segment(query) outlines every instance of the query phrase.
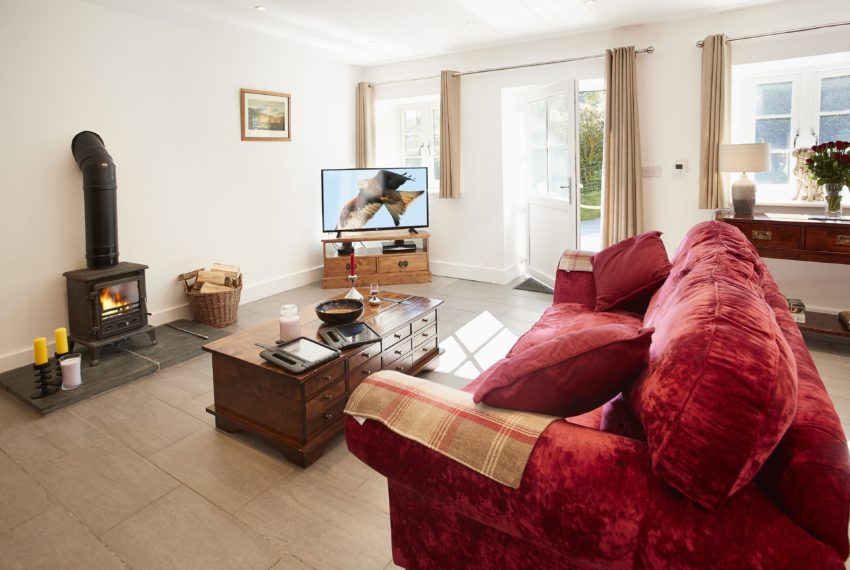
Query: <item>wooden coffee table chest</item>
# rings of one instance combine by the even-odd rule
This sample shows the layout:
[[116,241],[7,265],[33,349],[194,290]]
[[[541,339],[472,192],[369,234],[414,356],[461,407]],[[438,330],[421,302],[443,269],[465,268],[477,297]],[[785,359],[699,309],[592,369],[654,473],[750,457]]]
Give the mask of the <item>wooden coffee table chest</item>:
[[[382,369],[396,370],[408,374],[416,374],[438,355],[437,308],[443,301],[383,291],[381,306],[367,306],[360,320],[370,325],[382,338],[380,342],[343,351],[341,356],[302,375],[293,375],[268,363],[259,356],[261,349],[254,344],[273,345],[278,336],[278,323],[276,319],[205,345],[203,349],[212,354],[214,401],[206,410],[215,416],[216,427],[229,432],[243,430],[256,434],[275,444],[292,463],[305,467],[321,457],[329,440],[342,430],[344,408],[349,395],[363,379]],[[321,340],[316,334],[321,324],[310,306],[302,309],[302,336]]]

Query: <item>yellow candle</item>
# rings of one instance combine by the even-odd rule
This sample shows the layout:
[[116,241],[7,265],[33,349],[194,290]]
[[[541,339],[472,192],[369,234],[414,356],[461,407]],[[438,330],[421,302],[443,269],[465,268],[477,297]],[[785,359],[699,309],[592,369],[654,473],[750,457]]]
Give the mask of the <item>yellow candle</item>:
[[55,339],[55,350],[56,354],[64,354],[68,352],[68,341],[67,332],[65,327],[61,327],[54,330]]
[[48,357],[46,339],[45,337],[36,337],[33,342],[34,350],[35,364],[40,365],[44,364],[48,362]]

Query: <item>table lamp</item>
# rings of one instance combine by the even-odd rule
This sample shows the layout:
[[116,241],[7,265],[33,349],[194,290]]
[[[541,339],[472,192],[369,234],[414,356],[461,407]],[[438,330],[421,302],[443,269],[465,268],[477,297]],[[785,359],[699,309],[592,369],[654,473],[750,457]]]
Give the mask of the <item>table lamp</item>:
[[756,185],[751,179],[747,177],[747,173],[770,171],[770,152],[768,143],[750,143],[746,144],[720,144],[719,149],[719,172],[739,172],[743,175],[732,184],[732,200],[735,214],[742,216],[752,216],[755,203],[756,191]]

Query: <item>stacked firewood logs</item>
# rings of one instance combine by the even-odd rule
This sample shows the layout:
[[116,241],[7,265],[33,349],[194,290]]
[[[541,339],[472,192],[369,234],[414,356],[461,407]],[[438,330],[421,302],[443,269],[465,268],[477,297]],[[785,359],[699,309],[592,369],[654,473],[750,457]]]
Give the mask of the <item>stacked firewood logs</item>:
[[209,269],[199,269],[178,275],[177,280],[184,283],[187,291],[196,291],[203,294],[226,292],[241,286],[242,282],[242,274],[238,266],[236,266],[213,263]]

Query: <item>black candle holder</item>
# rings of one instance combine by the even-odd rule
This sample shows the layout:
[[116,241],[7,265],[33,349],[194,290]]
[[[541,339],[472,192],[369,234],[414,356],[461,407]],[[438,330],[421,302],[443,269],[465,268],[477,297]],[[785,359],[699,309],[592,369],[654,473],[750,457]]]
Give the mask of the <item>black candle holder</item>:
[[31,399],[40,399],[51,395],[55,393],[59,390],[59,386],[54,385],[51,381],[52,377],[52,366],[49,361],[39,365],[34,364],[33,366],[35,379],[35,387],[37,392],[31,396]]
[[54,377],[51,383],[52,386],[62,387],[62,371],[60,362],[61,358],[69,354],[69,352],[65,352],[63,353],[55,353],[54,356],[55,368]]

